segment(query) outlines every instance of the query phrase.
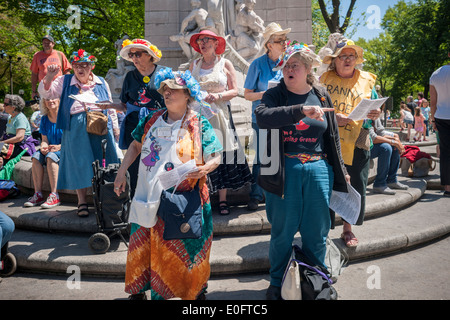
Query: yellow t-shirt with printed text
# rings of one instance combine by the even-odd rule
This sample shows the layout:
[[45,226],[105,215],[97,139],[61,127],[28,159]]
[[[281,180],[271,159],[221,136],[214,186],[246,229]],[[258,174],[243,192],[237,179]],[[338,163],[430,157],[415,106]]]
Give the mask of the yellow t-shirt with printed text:
[[[331,97],[335,113],[339,113],[349,115],[362,99],[370,99],[371,95],[376,79],[376,75],[368,72],[356,69],[352,78],[342,78],[338,76],[334,70],[326,72],[321,76],[320,81],[326,88]],[[345,126],[339,127],[339,132],[340,136],[342,156],[346,165],[352,165],[355,143],[361,131],[363,120],[359,121],[353,121]]]

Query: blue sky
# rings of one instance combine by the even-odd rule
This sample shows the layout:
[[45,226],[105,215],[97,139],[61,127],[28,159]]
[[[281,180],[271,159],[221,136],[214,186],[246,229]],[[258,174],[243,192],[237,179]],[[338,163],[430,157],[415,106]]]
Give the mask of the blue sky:
[[[357,0],[356,2],[354,11],[352,15],[352,20],[355,21],[359,16],[359,26],[356,31],[356,33],[352,37],[355,41],[360,37],[368,40],[376,37],[383,31],[381,27],[377,27],[377,22],[380,22],[384,15],[386,11],[389,7],[393,7],[399,0]],[[349,6],[350,0],[342,0],[341,5],[341,17],[345,14]],[[364,13],[366,14],[364,19],[360,16]],[[406,0],[406,2],[414,2],[416,1]]]

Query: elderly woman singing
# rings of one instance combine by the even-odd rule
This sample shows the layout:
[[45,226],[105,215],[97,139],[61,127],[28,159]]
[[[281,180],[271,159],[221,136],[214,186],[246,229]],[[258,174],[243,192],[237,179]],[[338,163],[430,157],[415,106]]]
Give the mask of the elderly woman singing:
[[[282,278],[291,254],[294,236],[299,230],[302,240],[302,249],[311,261],[317,265],[325,268],[326,238],[334,222],[334,213],[329,211],[329,203],[332,189],[347,193],[347,175],[340,149],[339,134],[332,104],[326,89],[315,84],[315,77],[312,73],[312,68],[320,65],[320,60],[305,43],[291,42],[276,69],[283,69],[283,78],[277,86],[266,91],[262,98],[261,104],[255,111],[258,126],[262,129],[270,129],[267,142],[268,154],[278,153],[276,166],[279,170],[274,174],[264,174],[264,168],[275,164],[262,165],[258,182],[266,192],[266,208],[268,219],[272,226],[269,254],[271,282],[266,294],[268,299],[280,299]],[[271,149],[274,142],[278,143],[276,150]],[[270,141],[276,137],[279,137],[277,141]]]
[[[132,227],[126,268],[125,291],[131,294],[130,299],[146,298],[145,291],[151,290],[151,299],[168,299],[176,297],[192,300],[204,298],[210,271],[209,259],[211,247],[213,226],[208,187],[206,183],[207,174],[213,171],[219,164],[222,147],[207,119],[193,109],[201,101],[200,86],[187,70],[185,73],[173,73],[169,67],[158,72],[155,82],[164,98],[167,109],[155,112],[142,119],[132,134],[135,140],[131,144],[125,156],[114,183],[117,195],[124,191],[125,185],[125,174],[130,164],[140,155],[138,180],[135,195],[131,205],[130,220]],[[190,163],[191,167],[186,176],[180,176],[182,181],[177,181],[176,191],[185,191],[198,192],[201,199],[201,235],[197,238],[182,238],[166,239],[166,229],[175,226],[170,221],[164,220],[159,211],[161,204],[161,194],[168,186],[163,184],[164,178]],[[190,230],[190,224],[183,224],[181,233]]]
[[[95,103],[112,101],[109,86],[103,78],[97,76],[92,72],[98,59],[81,49],[71,55],[71,62],[75,73],[54,78],[59,71],[59,65],[50,65],[46,76],[40,84],[38,90],[42,98],[59,98],[61,103],[58,111],[56,128],[63,130],[61,145],[61,157],[59,169],[57,189],[76,190],[78,198],[78,209],[77,213],[79,217],[87,217],[89,214],[87,200],[87,191],[92,185],[92,163],[96,160],[102,160],[102,140],[107,139],[105,158],[107,166],[110,163],[117,163],[118,159],[115,147],[112,126],[108,124],[108,132],[103,135],[99,135],[88,133],[86,128],[87,124],[86,114],[90,111],[102,111]],[[81,99],[77,100],[72,98],[82,94],[93,98],[85,100]],[[115,115],[115,110],[108,110],[108,113]]]

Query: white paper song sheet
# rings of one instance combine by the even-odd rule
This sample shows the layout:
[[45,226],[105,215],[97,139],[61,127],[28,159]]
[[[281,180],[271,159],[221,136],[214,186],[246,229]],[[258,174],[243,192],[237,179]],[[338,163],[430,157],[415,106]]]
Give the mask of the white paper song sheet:
[[357,222],[360,213],[361,205],[361,196],[351,185],[347,183],[348,193],[335,191],[333,190],[331,195],[329,207],[343,219],[347,222],[353,225]]
[[353,120],[356,121],[363,120],[367,118],[367,115],[370,111],[375,110],[381,107],[389,97],[385,97],[387,98],[375,99],[374,100],[368,99],[362,99],[362,100],[353,110],[348,116],[348,118]]
[[90,91],[87,91],[80,94],[74,95],[69,95],[69,97],[80,102],[84,103],[88,103],[93,104],[100,103],[94,93]]
[[195,159],[193,159],[169,171],[166,171],[158,175],[161,184],[164,190],[171,188],[182,182],[182,181],[186,175],[197,170]]

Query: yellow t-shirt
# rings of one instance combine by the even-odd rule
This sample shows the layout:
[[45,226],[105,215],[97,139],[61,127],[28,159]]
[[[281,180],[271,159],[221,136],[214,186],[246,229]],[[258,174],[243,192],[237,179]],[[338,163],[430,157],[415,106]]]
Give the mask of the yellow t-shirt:
[[[356,69],[352,78],[342,78],[338,76],[334,70],[325,73],[320,77],[320,82],[325,85],[330,96],[336,113],[349,115],[362,99],[370,99],[372,91],[377,77],[371,73]],[[352,165],[355,143],[361,131],[363,120],[359,121],[354,121],[347,125],[339,128],[341,147],[343,157],[345,165]]]

